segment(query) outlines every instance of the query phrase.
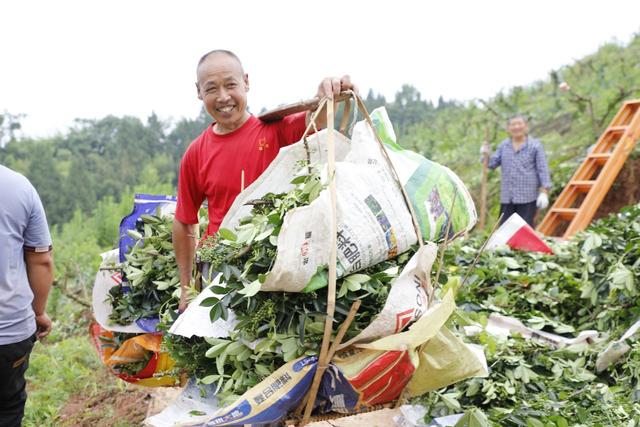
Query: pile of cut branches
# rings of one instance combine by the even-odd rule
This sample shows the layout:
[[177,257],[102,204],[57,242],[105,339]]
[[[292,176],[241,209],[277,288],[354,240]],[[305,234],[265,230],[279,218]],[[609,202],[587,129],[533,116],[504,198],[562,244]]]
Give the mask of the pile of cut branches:
[[179,298],[179,275],[171,238],[173,217],[169,216],[141,215],[136,225],[137,230],[129,230],[128,233],[136,242],[125,256],[125,261],[119,265],[126,280],[121,286],[112,286],[109,291],[109,300],[113,310],[109,319],[113,324],[126,325],[143,318],[157,318],[162,308],[175,309]]
[[[466,286],[458,291],[457,333],[464,335],[461,327],[475,322],[485,326],[490,313],[498,313],[518,318],[531,328],[571,337],[584,330],[597,329],[602,337],[594,343],[576,345],[560,348],[518,336],[500,338],[485,332],[468,339],[484,346],[490,369],[489,378],[474,378],[417,399],[429,409],[429,418],[474,407],[483,409],[491,421],[502,426],[636,426],[640,416],[640,342],[630,338],[631,348],[616,365],[599,374],[595,370],[596,356],[640,317],[640,303],[637,286],[640,282],[640,204],[623,209],[621,213],[597,221],[569,242],[553,245],[556,256],[503,249],[482,254]],[[483,240],[478,238],[456,244],[447,251],[445,260],[449,276],[464,275],[471,264]]]
[[[212,271],[221,273],[224,286],[216,286],[211,289],[217,296],[204,299],[200,305],[210,307],[210,320],[226,319],[231,309],[239,321],[229,338],[188,338],[167,334],[164,341],[165,347],[181,367],[204,384],[216,383],[223,403],[232,401],[287,362],[303,355],[315,355],[319,353],[327,310],[327,266],[321,266],[302,292],[261,292],[260,287],[268,275],[276,256],[278,236],[286,213],[294,208],[307,205],[317,198],[323,187],[317,170],[311,169],[310,173],[298,176],[292,182],[294,188],[287,193],[269,194],[254,202],[251,214],[242,219],[234,230],[221,229],[213,236],[204,241],[198,251],[200,261],[208,263]],[[352,338],[369,325],[385,304],[392,279],[396,278],[415,250],[411,250],[394,258],[338,280],[336,308],[334,322],[336,326],[345,320],[353,301],[360,300],[361,306],[344,339]]]

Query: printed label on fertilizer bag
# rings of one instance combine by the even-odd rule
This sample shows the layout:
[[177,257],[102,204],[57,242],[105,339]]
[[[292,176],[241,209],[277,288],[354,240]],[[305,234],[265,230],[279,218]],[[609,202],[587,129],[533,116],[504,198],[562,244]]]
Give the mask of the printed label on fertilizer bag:
[[428,242],[415,253],[404,268],[401,273],[392,283],[392,287],[382,310],[376,317],[365,329],[352,339],[342,344],[339,348],[344,348],[359,342],[365,342],[382,337],[398,333],[404,330],[407,325],[419,318],[427,310],[428,304],[425,288],[430,288],[430,277],[431,269],[437,253],[437,245]]
[[[401,191],[376,141],[372,130],[366,122],[359,122],[355,128],[352,141],[335,132],[337,211],[338,277],[354,273],[406,251],[417,239],[412,220]],[[455,234],[471,229],[476,221],[475,209],[468,191],[462,182],[447,168],[401,148],[396,143],[392,128],[384,109],[377,109],[372,115],[375,125],[417,215],[422,233],[426,240],[438,240],[443,237],[448,218],[452,219],[451,233]],[[330,204],[328,191],[324,190],[311,204],[289,211],[284,220],[277,242],[278,252],[272,270],[261,287],[262,291],[301,292],[320,266],[327,265],[330,241],[328,216]],[[303,142],[281,149],[277,157],[260,177],[238,196],[222,223],[222,228],[233,229],[250,210],[247,201],[260,198],[269,192],[276,193],[291,190],[291,182],[301,162],[310,158],[311,164],[322,165],[326,164],[327,131],[323,130],[308,138],[309,155]],[[457,199],[454,209],[450,212],[454,193]]]
[[[397,143],[392,125],[384,108],[378,108],[370,114],[378,135],[387,148],[387,152],[403,186],[408,195],[420,224],[422,235],[426,240],[439,241],[443,239],[449,217],[452,217],[451,235],[470,230],[476,224],[477,216],[473,201],[467,189],[457,175],[448,168],[425,158],[414,152],[402,149]],[[360,122],[355,125],[352,141],[352,147],[345,161],[356,163],[385,164],[385,160],[381,152],[372,150],[367,147],[375,137],[370,127],[364,122]],[[454,194],[457,194],[455,205],[451,211]]]
[[221,410],[211,419],[204,424],[207,426],[221,426],[243,424],[258,424],[275,422],[281,419],[290,411],[298,405],[310,387],[317,367],[317,357],[313,356],[300,359],[288,363],[276,371],[246,393],[237,401],[228,407]]

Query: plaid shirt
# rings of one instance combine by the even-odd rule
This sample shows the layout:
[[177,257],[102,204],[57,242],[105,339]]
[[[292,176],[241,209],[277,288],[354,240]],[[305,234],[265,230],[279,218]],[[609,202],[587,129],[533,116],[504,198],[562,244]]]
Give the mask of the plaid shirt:
[[540,187],[550,189],[551,183],[548,167],[543,147],[539,140],[527,137],[526,142],[521,146],[519,151],[515,152],[510,137],[501,142],[496,151],[489,159],[489,168],[493,169],[502,165],[502,173],[500,203],[505,204],[518,204],[529,203],[536,200]]

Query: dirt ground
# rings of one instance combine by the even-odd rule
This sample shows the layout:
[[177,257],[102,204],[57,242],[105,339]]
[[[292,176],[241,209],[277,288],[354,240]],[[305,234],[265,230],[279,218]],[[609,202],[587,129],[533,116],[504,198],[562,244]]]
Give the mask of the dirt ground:
[[630,157],[625,163],[616,180],[602,202],[594,218],[597,219],[606,216],[611,213],[619,212],[622,207],[634,204],[640,202],[640,185],[638,185],[640,180],[640,157],[635,159]]
[[[149,410],[153,405],[155,395],[161,388],[151,388],[138,386],[121,381],[103,369],[98,374],[101,378],[100,382],[104,387],[93,392],[78,393],[72,396],[62,408],[55,422],[56,426],[73,427],[125,427],[142,426]],[[163,403],[164,407],[168,403]]]
[[65,405],[60,412],[56,425],[65,426],[92,427],[110,427],[116,425],[123,426],[141,426],[146,416],[148,406],[152,395],[147,391],[133,388],[123,390],[114,389],[102,391],[91,397],[79,395],[73,396]]
[[[57,421],[60,426],[96,427],[127,426],[142,426],[145,418],[160,412],[175,399],[180,392],[180,388],[162,388],[148,389],[133,386],[131,389],[104,391],[93,397],[74,396],[63,408]],[[399,413],[397,409],[383,409],[378,411],[341,418],[337,418],[326,421],[318,421],[308,424],[309,427],[357,427],[361,426],[376,427],[394,426],[393,417]]]

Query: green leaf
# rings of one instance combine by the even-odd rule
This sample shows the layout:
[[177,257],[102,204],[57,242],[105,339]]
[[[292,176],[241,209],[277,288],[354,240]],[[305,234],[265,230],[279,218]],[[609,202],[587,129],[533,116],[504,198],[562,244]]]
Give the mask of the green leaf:
[[272,235],[274,228],[270,227],[259,234],[255,237],[255,241],[261,241]]
[[223,342],[215,345],[208,349],[205,354],[205,357],[210,358],[214,358],[221,354],[224,350],[230,343],[230,341],[226,342]]
[[230,343],[225,352],[229,355],[232,356],[236,356],[242,352],[246,347],[245,345],[240,342],[236,341]]
[[260,281],[259,280],[255,280],[241,290],[237,293],[247,296],[245,297],[251,297],[255,295],[260,291],[261,285]]
[[224,295],[229,291],[227,288],[220,286],[213,286],[208,289],[213,293],[219,295]]
[[135,230],[127,230],[127,234],[131,237],[136,240],[142,240],[143,238],[142,234]]
[[527,427],[545,427],[544,424],[544,423],[537,419],[530,417],[529,416],[526,420],[527,424]]
[[348,290],[355,292],[359,291],[362,287],[361,283],[356,281],[351,280],[350,277],[346,277],[345,279],[344,277],[344,282],[347,286]]
[[456,394],[454,393],[448,393],[444,394],[439,395],[447,407],[455,411],[459,411],[461,408],[459,401],[456,398]]
[[300,175],[291,180],[291,184],[295,185],[305,183],[308,178],[309,180],[309,175]]
[[226,361],[227,357],[227,353],[223,351],[216,360],[216,365],[217,371],[219,375],[224,375],[224,365]]
[[271,375],[272,371],[265,365],[261,364],[256,364],[255,363],[254,368],[257,374],[263,377],[267,377],[267,376]]
[[236,242],[238,244],[252,243],[251,242],[256,235],[256,227],[252,224],[250,224],[250,226],[243,229],[238,232]]
[[237,239],[236,235],[231,230],[224,228],[220,228],[217,233],[222,239],[230,241],[235,242]]
[[243,362],[249,359],[249,358],[252,354],[251,348],[245,347],[242,352],[241,352],[237,355],[236,360],[240,362]]
[[516,259],[508,257],[503,257],[502,260],[509,269],[514,270],[519,269],[520,267],[520,265]]
[[601,246],[602,244],[602,239],[600,235],[596,233],[590,233],[586,240],[584,242],[582,248],[582,252],[587,253],[588,253],[592,250]]
[[346,279],[355,283],[363,284],[371,280],[371,277],[365,274],[352,274],[346,277]]
[[219,376],[220,375],[209,375],[199,380],[199,382],[206,385],[211,384],[217,380],[218,380]]
[[328,274],[326,266],[319,266],[315,274],[311,278],[305,287],[301,292],[306,293],[315,291],[326,287],[328,283]]
[[347,294],[349,290],[348,288],[348,284],[346,281],[342,281],[340,287],[340,288],[336,296],[337,299],[341,299],[342,298]]
[[203,300],[200,302],[200,306],[205,307],[211,307],[218,303],[220,300],[219,298],[215,297],[211,296],[213,297],[208,297]]
[[286,353],[288,352],[292,352],[297,350],[298,346],[296,339],[293,337],[285,340],[281,342],[282,347],[282,351]]
[[209,315],[210,313],[210,320],[212,323],[218,320],[222,315],[222,311],[219,303],[216,303],[211,309]]
[[635,292],[634,275],[626,266],[622,264],[618,264],[613,272],[609,276],[612,286],[619,289],[625,289],[632,294],[636,293]]

